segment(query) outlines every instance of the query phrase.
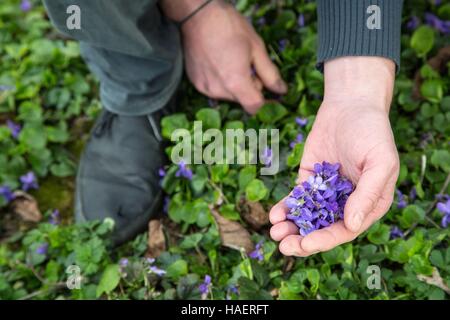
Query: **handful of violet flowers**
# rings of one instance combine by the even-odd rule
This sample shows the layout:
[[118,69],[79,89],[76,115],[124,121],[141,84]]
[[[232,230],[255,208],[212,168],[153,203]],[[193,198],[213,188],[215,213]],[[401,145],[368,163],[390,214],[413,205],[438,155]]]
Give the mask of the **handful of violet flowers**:
[[325,162],[321,164],[317,162],[314,166],[314,174],[301,184],[295,187],[289,196],[285,201],[285,203],[289,210],[287,215],[287,219],[293,221],[299,228],[300,235],[305,236],[313,231],[326,227],[344,218],[344,208],[347,200],[353,189],[352,181],[339,174],[340,163],[332,164]]

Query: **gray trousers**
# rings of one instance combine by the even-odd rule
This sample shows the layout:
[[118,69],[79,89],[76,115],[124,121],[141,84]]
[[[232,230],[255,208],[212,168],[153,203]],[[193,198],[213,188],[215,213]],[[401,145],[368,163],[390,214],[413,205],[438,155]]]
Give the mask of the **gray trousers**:
[[[82,56],[92,72],[96,75],[100,82],[100,93],[103,106],[110,111],[122,115],[142,115],[149,114],[165,106],[174,94],[180,81],[182,73],[182,54],[179,31],[175,24],[167,19],[161,12],[157,4],[157,0],[44,0],[45,6],[52,22],[59,31],[68,36],[79,41]],[[79,6],[80,18],[80,29],[75,29],[66,23],[73,12],[67,9],[72,5]]]

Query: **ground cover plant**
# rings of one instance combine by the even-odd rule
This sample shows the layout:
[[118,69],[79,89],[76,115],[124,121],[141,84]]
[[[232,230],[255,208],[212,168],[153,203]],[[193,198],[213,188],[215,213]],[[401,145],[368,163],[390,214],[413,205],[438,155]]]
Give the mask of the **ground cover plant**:
[[[266,95],[270,102],[251,118],[236,105],[207,99],[196,92],[187,82],[183,82],[181,104],[178,112],[162,119],[162,135],[168,140],[175,129],[193,130],[193,121],[203,121],[203,128],[280,129],[280,172],[274,176],[260,176],[260,168],[266,164],[246,165],[200,165],[172,164],[160,169],[161,185],[166,195],[163,217],[149,224],[150,236],[146,233],[117,249],[111,250],[107,237],[113,225],[110,220],[77,224],[72,221],[72,204],[77,161],[91,124],[101,107],[98,97],[98,84],[81,60],[77,43],[62,37],[51,26],[39,1],[8,0],[0,2],[0,299],[376,299],[448,299],[450,294],[450,255],[448,226],[450,219],[450,40],[450,4],[437,0],[405,1],[403,14],[401,68],[397,77],[390,117],[401,162],[401,167],[394,203],[386,216],[353,242],[307,258],[283,257],[268,234],[268,210],[294,188],[305,139],[312,126],[323,93],[323,76],[315,67],[317,26],[314,1],[237,0],[235,4],[248,18],[267,43],[270,54],[289,84],[289,93],[282,97]],[[381,282],[378,288],[368,288],[370,266],[380,267]],[[168,141],[167,154],[174,145]]]

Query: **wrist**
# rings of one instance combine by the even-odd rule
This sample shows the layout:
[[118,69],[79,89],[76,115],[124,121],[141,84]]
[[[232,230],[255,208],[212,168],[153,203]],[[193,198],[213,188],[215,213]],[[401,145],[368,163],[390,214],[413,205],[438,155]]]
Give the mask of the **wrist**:
[[385,58],[379,57],[360,56],[356,57],[352,56],[335,58],[325,62],[324,69],[324,82],[325,86],[324,97],[324,102],[341,104],[347,102],[357,101],[368,105],[375,108],[380,108],[388,112],[390,107],[393,92],[395,76],[395,65],[393,61]]
[[215,7],[224,5],[223,0],[214,0],[209,3],[205,5],[206,0],[176,0],[178,1],[170,0],[161,0],[161,8],[165,15],[170,19],[177,22],[180,22],[194,12],[204,5],[204,7],[200,10],[186,22],[186,24],[191,20],[195,20],[196,16],[204,15],[204,11],[208,11],[208,7]]

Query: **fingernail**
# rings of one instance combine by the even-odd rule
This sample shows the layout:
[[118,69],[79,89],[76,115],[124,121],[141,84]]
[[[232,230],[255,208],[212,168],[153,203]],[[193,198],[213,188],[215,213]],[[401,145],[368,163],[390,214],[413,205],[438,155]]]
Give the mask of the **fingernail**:
[[361,227],[363,222],[364,216],[365,215],[361,212],[357,212],[354,216],[352,224],[352,228],[354,232],[358,231]]
[[277,82],[276,87],[277,85],[278,90],[282,92],[286,92],[288,88],[287,89],[287,84],[281,79],[280,78]]

